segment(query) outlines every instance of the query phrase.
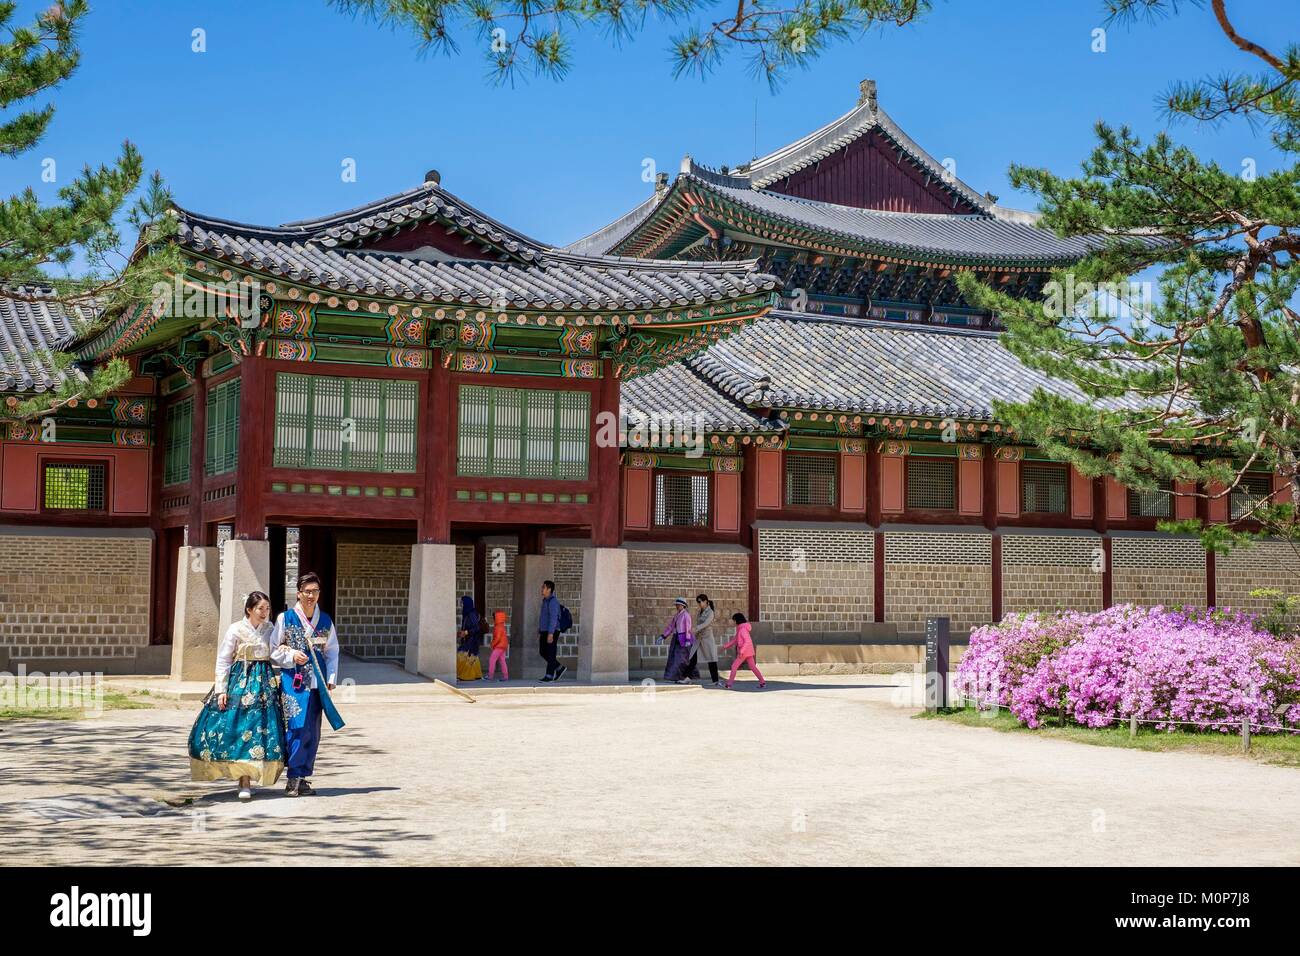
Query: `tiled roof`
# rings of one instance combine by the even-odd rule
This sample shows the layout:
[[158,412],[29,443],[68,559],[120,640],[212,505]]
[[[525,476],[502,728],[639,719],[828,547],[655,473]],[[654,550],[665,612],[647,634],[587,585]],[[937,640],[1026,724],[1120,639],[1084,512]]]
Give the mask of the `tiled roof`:
[[999,334],[904,325],[897,322],[837,319],[775,311],[685,362],[725,396],[753,407],[806,408],[881,414],[906,414],[992,420],[994,399],[1026,402],[1038,388],[1084,402],[1085,396],[1073,386],[1025,366],[1003,345]]
[[878,253],[897,256],[1024,263],[1069,262],[1079,259],[1100,243],[1099,237],[1062,237],[1022,219],[1006,218],[991,214],[949,214],[889,212],[803,199],[748,186],[743,178],[720,174],[694,164],[678,180],[694,183],[746,209],[793,226],[802,227],[871,247]]
[[[663,262],[576,253],[546,246],[500,225],[429,182],[419,188],[345,213],[268,229],[179,211],[178,240],[184,247],[249,269],[341,292],[433,302],[474,302],[487,306],[503,300],[508,307],[602,309],[668,308],[705,304],[776,288],[776,280],[757,271],[753,261],[725,263]],[[427,257],[414,253],[357,248],[368,236],[428,217],[450,218],[455,225],[508,250],[515,261]]]
[[996,209],[991,199],[982,195],[959,179],[906,134],[877,103],[874,83],[866,81],[869,87],[855,107],[837,119],[795,141],[753,161],[742,167],[752,189],[761,189],[815,163],[876,130],[896,143],[913,161],[942,182],[946,187],[979,209],[992,212]]
[[711,432],[741,432],[745,433],[776,432],[783,430],[785,424],[779,419],[762,417],[708,383],[699,374],[683,363],[675,364],[621,383],[621,416],[626,426],[632,416],[641,416],[630,423],[656,428],[666,425],[695,423]]
[[74,320],[63,306],[53,301],[25,301],[26,297],[43,297],[52,292],[48,289],[27,286],[15,288],[9,295],[0,287],[0,391],[44,391],[57,387],[64,377],[64,373],[56,371],[49,360],[50,353],[59,350],[73,338]]

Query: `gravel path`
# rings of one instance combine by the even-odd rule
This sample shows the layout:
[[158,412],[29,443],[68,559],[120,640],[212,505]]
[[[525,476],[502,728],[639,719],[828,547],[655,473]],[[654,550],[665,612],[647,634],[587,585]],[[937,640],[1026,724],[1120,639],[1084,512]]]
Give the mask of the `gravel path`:
[[6,863],[252,863],[279,857],[349,863],[482,864],[1089,864],[1300,865],[1300,772],[1230,757],[1096,747],[913,719],[914,708],[896,706],[890,677],[863,675],[776,680],[762,693],[749,683],[732,692],[488,696],[471,705],[448,696],[382,702],[359,699],[344,710],[350,726],[335,736],[327,728],[315,780],[322,796],[293,800],[269,790],[240,806],[230,786],[190,783],[184,744],[196,703],[118,712],[81,722],[7,722],[0,725],[0,838]]

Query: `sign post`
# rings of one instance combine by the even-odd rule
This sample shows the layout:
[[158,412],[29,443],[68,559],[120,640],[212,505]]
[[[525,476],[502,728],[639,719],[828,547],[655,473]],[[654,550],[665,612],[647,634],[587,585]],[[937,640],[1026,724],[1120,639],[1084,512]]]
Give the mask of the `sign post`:
[[932,712],[948,707],[948,681],[950,638],[950,619],[946,617],[929,617],[926,622],[926,651],[925,702],[926,710]]

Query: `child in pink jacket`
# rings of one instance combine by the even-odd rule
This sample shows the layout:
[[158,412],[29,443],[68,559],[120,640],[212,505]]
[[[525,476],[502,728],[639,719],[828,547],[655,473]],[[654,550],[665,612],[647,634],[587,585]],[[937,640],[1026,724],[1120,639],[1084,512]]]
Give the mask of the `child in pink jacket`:
[[736,652],[726,687],[732,689],[737,671],[745,663],[758,679],[760,689],[765,688],[765,680],[756,665],[755,649],[751,634],[751,626],[744,614],[737,612],[731,617],[736,626],[736,630],[734,638],[722,646],[721,651],[736,646]]

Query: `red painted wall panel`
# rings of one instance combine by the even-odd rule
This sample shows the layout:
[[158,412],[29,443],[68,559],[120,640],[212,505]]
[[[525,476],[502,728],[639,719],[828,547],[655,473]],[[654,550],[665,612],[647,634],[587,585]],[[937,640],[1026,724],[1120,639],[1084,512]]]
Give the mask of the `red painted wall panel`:
[[782,453],[778,450],[765,450],[758,450],[755,457],[758,470],[757,481],[757,508],[777,509],[782,506]]
[[965,515],[978,515],[983,513],[983,483],[982,479],[983,461],[978,459],[961,459],[958,463],[958,499],[959,513]]
[[996,464],[997,504],[999,516],[1018,517],[1020,513],[1021,498],[1020,479],[1020,463],[1016,461],[998,461]]
[[150,452],[146,449],[124,449],[116,452],[111,486],[113,499],[112,511],[119,514],[147,514],[150,510]]
[[130,515],[144,515],[150,512],[151,473],[151,449],[106,448],[98,445],[50,445],[38,443],[15,442],[0,444],[0,512],[27,514],[39,513],[40,507],[41,461],[46,460],[106,461],[108,465],[109,510],[111,514]]
[[30,513],[38,510],[39,479],[37,445],[24,443],[7,443],[0,446],[0,453],[3,457],[3,464],[0,468],[0,511],[8,511]]
[[1192,496],[1195,491],[1195,482],[1189,481],[1175,481],[1174,486],[1176,494],[1174,498],[1174,515],[1176,519],[1181,520],[1195,518],[1197,499]]
[[902,513],[905,509],[904,480],[905,459],[901,457],[890,457],[882,456],[880,460],[881,464],[881,508],[883,512]]
[[651,514],[651,482],[652,474],[650,470],[639,468],[624,469],[625,507],[625,527],[630,529],[644,530],[650,528]]
[[866,456],[859,454],[841,454],[841,510],[848,512],[862,513],[866,511],[866,483],[867,471]]
[[1212,497],[1223,491],[1223,485],[1218,483],[1212,483],[1207,486],[1207,492],[1212,496],[1207,501],[1208,519],[1212,522],[1227,522],[1229,518],[1229,495],[1224,495],[1217,497]]
[[1272,477],[1272,483],[1273,493],[1272,500],[1274,504],[1282,504],[1290,502],[1292,493],[1291,485],[1286,481],[1284,477],[1275,473]]
[[1108,476],[1105,480],[1105,487],[1107,514],[1108,520],[1125,520],[1128,516],[1127,492],[1126,488],[1113,478]]
[[737,533],[740,528],[740,490],[741,476],[737,473],[715,473],[713,477],[714,481],[714,502],[713,530],[722,533]]
[[897,161],[897,147],[877,132],[859,139],[816,163],[775,182],[767,188],[788,195],[863,208],[900,212],[943,213],[968,213],[978,211],[964,200],[957,200],[941,183],[910,165]]
[[1074,467],[1069,466],[1070,484],[1071,517],[1075,519],[1086,520],[1093,518],[1093,491],[1092,480],[1079,473]]

